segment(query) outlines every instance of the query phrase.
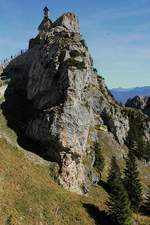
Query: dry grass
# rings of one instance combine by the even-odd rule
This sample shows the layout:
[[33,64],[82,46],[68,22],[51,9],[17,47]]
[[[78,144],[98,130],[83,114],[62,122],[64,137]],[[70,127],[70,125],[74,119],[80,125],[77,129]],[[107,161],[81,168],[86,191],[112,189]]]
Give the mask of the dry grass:
[[0,203],[1,207],[0,220],[0,224],[7,224],[10,219],[12,224],[19,225],[28,225],[26,224],[34,225],[39,224],[67,225],[76,225],[80,224],[85,225],[94,225],[95,223],[86,210],[83,206],[83,204],[94,204],[100,207],[98,208],[103,208],[105,198],[100,196],[106,196],[105,191],[99,188],[94,188],[96,189],[91,191],[92,195],[88,197],[81,196],[65,191],[60,187],[53,181],[49,178],[49,167],[47,166],[36,165],[32,162],[28,160],[22,152],[16,149],[9,144],[4,140],[0,139]]

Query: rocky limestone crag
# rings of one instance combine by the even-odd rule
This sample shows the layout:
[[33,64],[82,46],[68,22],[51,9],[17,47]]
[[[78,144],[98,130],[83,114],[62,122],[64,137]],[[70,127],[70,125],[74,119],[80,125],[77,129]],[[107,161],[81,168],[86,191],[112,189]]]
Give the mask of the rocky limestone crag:
[[141,111],[149,116],[150,116],[150,97],[146,96],[135,96],[135,97],[131,99],[132,98],[128,99],[128,101],[126,103],[126,107],[130,107],[138,109],[142,110]]
[[[27,145],[27,140],[22,142],[26,137],[38,145],[42,154],[52,161],[57,162],[60,166],[58,181],[61,185],[68,190],[80,193],[86,192],[89,184],[89,174],[91,174],[91,167],[87,167],[84,163],[84,159],[91,150],[94,142],[99,141],[99,128],[104,124],[108,127],[108,131],[113,135],[120,145],[123,145],[130,129],[130,125],[129,114],[127,109],[118,105],[106,87],[103,78],[99,76],[93,66],[92,59],[85,42],[80,33],[78,19],[73,13],[66,13],[53,23],[46,30],[41,30],[35,39],[30,40],[28,51],[20,56],[11,61],[3,73],[11,76],[11,80],[5,93],[6,100],[3,106],[3,111],[8,121],[8,125],[15,129],[18,135],[18,143]],[[148,140],[150,135],[150,126],[146,116],[142,113],[143,119],[142,123],[146,123],[146,130],[144,131],[145,139]],[[90,164],[93,165],[93,157]]]
[[62,28],[62,26],[71,32],[76,33],[80,33],[79,22],[79,21],[76,15],[73,13],[67,12],[69,13],[66,13],[63,15],[58,19],[54,22],[54,27],[56,27],[57,25],[57,27],[61,26]]
[[5,66],[6,65],[0,64],[0,75],[3,73]]

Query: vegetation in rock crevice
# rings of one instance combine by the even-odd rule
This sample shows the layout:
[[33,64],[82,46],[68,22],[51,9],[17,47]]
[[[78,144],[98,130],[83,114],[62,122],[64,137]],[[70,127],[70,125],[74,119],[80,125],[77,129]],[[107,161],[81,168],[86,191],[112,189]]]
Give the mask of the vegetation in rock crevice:
[[73,58],[69,58],[67,61],[67,65],[70,66],[76,67],[77,69],[81,70],[86,69],[85,63],[86,62],[82,61],[81,62],[76,60]]

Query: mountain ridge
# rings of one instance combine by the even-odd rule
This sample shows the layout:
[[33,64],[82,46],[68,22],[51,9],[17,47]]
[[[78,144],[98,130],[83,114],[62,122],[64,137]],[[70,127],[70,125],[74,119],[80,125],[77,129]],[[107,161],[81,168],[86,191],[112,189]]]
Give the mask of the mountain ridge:
[[144,87],[140,87],[126,88],[114,88],[110,89],[111,92],[117,101],[122,103],[125,104],[128,99],[131,98],[135,97],[136,96],[150,96],[150,86],[142,86]]

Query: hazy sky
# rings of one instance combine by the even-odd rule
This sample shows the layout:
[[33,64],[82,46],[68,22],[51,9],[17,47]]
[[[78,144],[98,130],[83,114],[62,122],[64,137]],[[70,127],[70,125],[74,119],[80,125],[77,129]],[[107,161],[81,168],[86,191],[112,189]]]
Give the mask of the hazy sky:
[[95,65],[99,72],[105,79],[109,87],[129,87],[150,85],[150,0],[58,0],[60,1],[52,0],[0,0],[0,59],[4,58],[16,53],[21,49],[27,48],[29,39],[37,34],[37,27],[41,21],[42,17],[42,9],[47,4],[50,10],[52,20],[54,20],[66,11],[73,11],[79,16],[80,22],[81,32],[86,40],[90,49]]

